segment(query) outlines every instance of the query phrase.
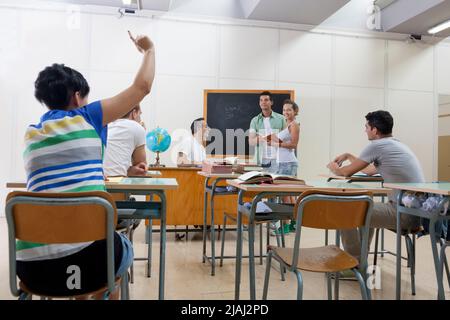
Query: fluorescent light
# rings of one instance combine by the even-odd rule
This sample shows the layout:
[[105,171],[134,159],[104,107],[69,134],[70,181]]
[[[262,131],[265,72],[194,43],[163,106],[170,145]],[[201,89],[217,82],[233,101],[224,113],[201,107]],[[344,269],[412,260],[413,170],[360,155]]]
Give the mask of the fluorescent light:
[[450,28],[450,20],[447,21],[436,26],[428,30],[428,33],[433,34],[439,33],[440,32],[448,28]]
[[131,5],[132,0],[122,0],[123,4],[126,5]]

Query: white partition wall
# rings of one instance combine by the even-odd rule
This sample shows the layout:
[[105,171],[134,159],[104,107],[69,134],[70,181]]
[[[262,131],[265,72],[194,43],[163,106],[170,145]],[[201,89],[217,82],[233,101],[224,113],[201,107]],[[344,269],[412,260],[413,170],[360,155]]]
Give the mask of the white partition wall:
[[[436,179],[437,93],[450,94],[450,44],[443,43],[436,45],[340,35],[332,32],[325,34],[276,28],[271,25],[255,27],[238,22],[218,23],[166,18],[121,18],[107,14],[82,13],[79,18],[79,25],[69,25],[66,11],[35,9],[8,9],[0,7],[0,101],[2,109],[0,120],[0,146],[4,152],[0,167],[0,206],[3,207],[7,190],[3,187],[7,181],[25,180],[22,158],[24,130],[28,124],[37,122],[46,109],[34,99],[34,82],[39,71],[52,63],[63,63],[77,69],[85,75],[91,86],[90,101],[108,97],[127,87],[132,81],[142,58],[128,38],[127,31],[151,35],[156,47],[156,79],[150,96],[142,102],[143,116],[148,130],[159,126],[174,134],[179,129],[188,130],[192,120],[203,115],[203,89],[294,89],[300,108],[301,137],[298,152],[300,160],[299,174],[303,177],[314,178],[320,173],[327,173],[326,165],[337,153],[349,151],[358,154],[367,143],[364,131],[364,114],[375,109],[385,108],[393,113],[395,120],[395,135],[409,145],[421,161],[428,180]],[[160,156],[165,165],[174,165],[169,151]],[[149,161],[153,163],[155,155],[149,153]],[[174,146],[180,137],[174,136]]]

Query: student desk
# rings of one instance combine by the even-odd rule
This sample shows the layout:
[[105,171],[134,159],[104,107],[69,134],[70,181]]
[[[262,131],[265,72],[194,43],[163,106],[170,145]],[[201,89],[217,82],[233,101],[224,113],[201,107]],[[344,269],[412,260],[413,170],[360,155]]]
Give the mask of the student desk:
[[[204,178],[205,178],[204,185],[204,195],[203,218],[203,244],[202,261],[204,264],[206,260],[211,263],[211,275],[214,276],[215,274],[215,234],[214,211],[214,201],[215,197],[219,196],[223,196],[236,195],[238,191],[231,191],[225,190],[218,192],[217,185],[229,179],[233,179],[237,178],[241,175],[237,173],[223,174],[212,174],[201,171],[196,173]],[[210,213],[211,211],[210,220],[211,256],[208,256],[206,252],[207,221],[208,203],[208,193],[210,197]],[[221,186],[220,188],[226,188]],[[212,181],[212,184],[209,182]]]
[[[450,200],[450,182],[443,182],[441,183],[385,183],[385,187],[400,191],[397,197],[397,224],[396,229],[397,239],[396,246],[397,250],[396,271],[396,298],[398,301],[401,297],[401,258],[401,233],[400,218],[402,213],[429,219],[430,220],[429,229],[431,245],[434,261],[436,276],[438,287],[438,299],[444,300],[445,296],[444,292],[441,259],[438,250],[437,245],[440,235],[436,235],[435,228],[436,223],[441,221],[450,219],[450,215],[440,215],[439,213]],[[402,198],[405,191],[421,192],[435,194],[444,196],[444,198],[439,205],[437,209],[432,212],[427,212],[420,209],[408,208],[402,205]]]
[[[166,231],[166,205],[167,207],[165,192],[168,190],[174,190],[178,188],[176,179],[158,178],[142,178],[124,178],[118,182],[105,181],[107,191],[111,193],[123,193],[137,195],[146,195],[150,196],[155,195],[160,198],[160,202],[127,202],[126,209],[137,209],[119,212],[118,217],[124,219],[156,219],[160,220],[161,226],[160,255],[159,286],[159,299],[164,300],[165,265]],[[26,183],[7,183],[7,188],[26,188]]]
[[[240,292],[242,249],[242,215],[247,216],[248,220],[249,264],[250,294],[250,300],[256,299],[255,276],[254,247],[254,227],[256,212],[256,204],[264,198],[280,196],[297,196],[308,190],[314,189],[328,191],[346,191],[365,190],[373,193],[375,196],[386,195],[389,189],[372,187],[356,184],[351,184],[339,182],[311,181],[306,181],[306,185],[276,185],[264,184],[260,185],[250,184],[240,184],[235,180],[227,180],[228,185],[236,187],[239,191],[238,195],[237,234],[236,259],[235,292],[235,300],[239,299]],[[274,213],[264,214],[264,218],[269,218],[273,215],[273,219],[290,219],[293,215],[293,206],[278,204]],[[253,199],[251,209],[247,209],[243,204],[242,200],[246,192],[258,193]]]

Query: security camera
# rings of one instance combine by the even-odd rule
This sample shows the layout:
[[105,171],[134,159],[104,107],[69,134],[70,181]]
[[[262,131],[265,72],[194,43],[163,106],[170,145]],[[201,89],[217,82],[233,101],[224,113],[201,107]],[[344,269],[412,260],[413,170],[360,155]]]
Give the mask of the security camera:
[[119,8],[118,10],[119,14],[119,18],[121,18],[125,15],[134,15],[136,14],[136,10],[135,9],[125,8]]
[[408,36],[410,37],[409,38],[414,41],[421,41],[422,39],[422,35],[412,34]]
[[407,38],[406,39],[406,43],[411,44],[422,40],[422,35],[412,34],[410,36],[409,34]]

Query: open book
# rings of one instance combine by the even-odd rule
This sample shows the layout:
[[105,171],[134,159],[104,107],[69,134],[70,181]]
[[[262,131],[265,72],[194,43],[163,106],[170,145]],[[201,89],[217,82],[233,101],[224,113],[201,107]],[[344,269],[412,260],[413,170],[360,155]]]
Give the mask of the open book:
[[253,184],[260,183],[283,184],[289,184],[302,185],[306,185],[305,181],[292,176],[272,174],[271,173],[256,171],[250,171],[238,177],[237,180],[241,184]]

